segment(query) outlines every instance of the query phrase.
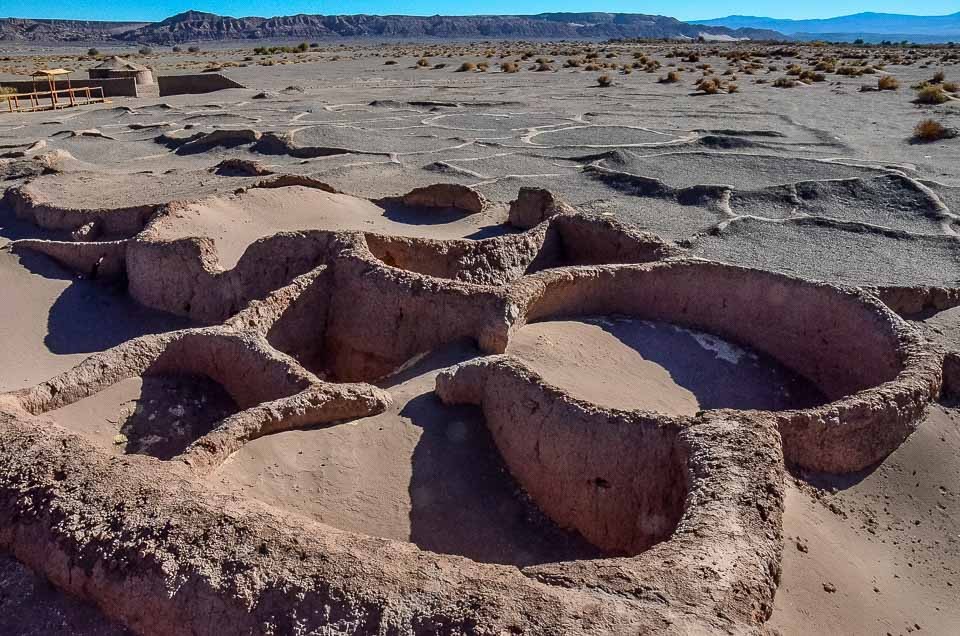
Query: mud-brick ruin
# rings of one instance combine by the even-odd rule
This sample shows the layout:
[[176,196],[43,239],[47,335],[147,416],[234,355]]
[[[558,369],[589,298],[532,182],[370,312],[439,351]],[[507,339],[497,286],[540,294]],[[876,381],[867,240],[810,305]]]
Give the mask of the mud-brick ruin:
[[[510,231],[486,238],[419,238],[352,229],[284,228],[242,246],[228,259],[203,223],[212,206],[181,203],[111,210],[67,208],[45,200],[29,184],[7,191],[8,203],[20,218],[72,237],[16,241],[14,250],[44,253],[85,276],[121,282],[133,300],[202,325],[127,341],[31,388],[0,395],[0,545],[65,590],[97,603],[107,614],[141,634],[331,633],[634,634],[756,633],[770,616],[781,570],[784,464],[833,475],[858,471],[882,459],[904,441],[942,389],[943,356],[873,293],[695,258],[675,244],[600,216],[583,215],[545,190],[523,188],[509,210]],[[206,479],[246,446],[280,431],[340,426],[387,411],[397,398],[383,381],[431,351],[465,339],[481,353],[438,373],[432,403],[479,410],[499,461],[531,509],[590,549],[590,556],[517,565],[485,562],[317,522],[300,514],[212,489]],[[815,398],[796,408],[765,410],[709,408],[682,415],[593,404],[550,382],[510,349],[524,326],[577,317],[626,317],[705,332],[764,355],[808,383]],[[132,432],[125,453],[51,422],[50,413],[97,395],[129,378],[201,378],[222,393],[224,408],[196,434],[156,452],[135,452]],[[429,186],[388,202],[359,199],[301,177],[261,178],[249,174],[235,195],[240,204],[270,192],[289,191],[355,210],[398,206],[424,216],[452,209],[466,218],[489,205],[477,191],[458,185]]]

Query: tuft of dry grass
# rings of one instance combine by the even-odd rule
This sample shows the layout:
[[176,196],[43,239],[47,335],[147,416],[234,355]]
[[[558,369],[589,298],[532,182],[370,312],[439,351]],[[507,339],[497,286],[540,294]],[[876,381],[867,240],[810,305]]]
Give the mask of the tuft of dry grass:
[[726,87],[728,93],[735,93],[739,92],[739,88],[737,84],[733,83],[729,83]]
[[423,57],[417,60],[416,66],[422,68],[430,66],[430,62],[427,58]]
[[500,63],[501,71],[505,73],[515,73],[519,71],[519,65],[515,62],[504,62]]
[[918,91],[915,103],[932,105],[941,104],[947,102],[950,98],[940,85],[933,84],[922,87]]
[[890,75],[885,75],[878,78],[878,90],[898,90],[899,86],[899,82],[894,76]]
[[473,72],[477,70],[477,65],[472,62],[463,62],[456,72]]
[[602,74],[597,78],[597,82],[598,86],[603,87],[608,87],[612,85],[613,81],[610,75],[606,74]]
[[960,83],[954,82],[945,82],[941,85],[945,92],[946,91],[952,93],[956,93],[960,92]]
[[958,131],[946,127],[935,120],[931,119],[925,119],[918,123],[914,130],[914,139],[923,142],[931,142],[956,137]]
[[778,88],[792,88],[798,85],[797,81],[787,77],[782,77],[775,80],[772,85]]

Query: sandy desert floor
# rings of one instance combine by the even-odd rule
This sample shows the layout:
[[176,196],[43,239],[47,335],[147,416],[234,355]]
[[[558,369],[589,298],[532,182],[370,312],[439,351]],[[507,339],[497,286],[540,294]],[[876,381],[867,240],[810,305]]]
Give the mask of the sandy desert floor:
[[[0,101],[0,193],[9,193],[0,212],[0,391],[23,390],[69,369],[88,356],[136,338],[202,324],[136,303],[123,286],[78,275],[44,255],[8,249],[18,239],[69,239],[69,228],[42,227],[17,217],[14,200],[58,210],[165,210],[149,231],[165,241],[207,236],[223,269],[235,268],[258,238],[310,229],[357,230],[404,237],[480,239],[508,234],[507,209],[521,186],[545,187],[577,209],[656,234],[699,257],[831,283],[872,288],[960,288],[960,138],[920,144],[911,136],[924,117],[960,129],[960,94],[936,106],[916,105],[914,86],[943,69],[947,80],[960,81],[960,59],[945,49],[869,49],[861,60],[845,49],[808,46],[754,49],[755,67],[731,56],[735,46],[650,44],[608,46],[560,44],[389,43],[381,46],[324,44],[306,53],[264,57],[228,45],[182,55],[158,50],[140,60],[164,74],[216,69],[247,87],[200,95],[114,99],[108,104],[52,112],[8,114]],[[384,413],[343,424],[287,431],[251,441],[206,478],[211,490],[255,500],[343,530],[414,543],[424,550],[517,567],[602,556],[584,537],[556,526],[528,500],[499,459],[477,408],[442,405],[432,392],[439,371],[482,354],[472,342],[453,342],[376,381],[395,401]],[[789,468],[784,520],[783,574],[768,627],[784,634],[952,634],[960,623],[960,408],[947,399],[934,405],[915,433],[878,465],[859,473],[836,477]],[[507,350],[555,385],[603,407],[688,415],[714,408],[784,410],[824,400],[812,384],[767,356],[710,334],[618,315],[532,323],[519,330]],[[114,454],[144,453],[168,460],[239,407],[218,388],[192,377],[130,379],[48,414],[56,422]],[[125,632],[92,607],[58,591],[6,554],[0,554],[0,633],[107,635]],[[467,185],[489,201],[481,213],[427,213],[397,201],[407,191],[439,183]],[[89,66],[82,49],[0,46],[2,77],[38,64]],[[882,70],[856,76],[826,72],[825,81],[774,88],[790,66],[835,57],[838,65],[880,62],[891,54]],[[903,315],[938,346],[960,351],[960,309],[925,309]],[[735,73],[738,91],[707,95],[693,86],[706,64],[727,84]],[[658,68],[583,70],[566,59],[631,65],[641,54]],[[98,229],[100,241],[128,239],[137,232],[119,222]],[[898,78],[900,90],[860,91],[885,74]],[[299,181],[252,188],[278,175],[296,175]],[[457,72],[462,62],[491,65],[486,72]],[[520,72],[502,73],[497,63],[519,60]],[[657,81],[682,67],[677,84]],[[151,432],[156,421],[169,425],[160,437]],[[543,57],[548,71],[529,70]],[[597,86],[603,72],[613,85]]]

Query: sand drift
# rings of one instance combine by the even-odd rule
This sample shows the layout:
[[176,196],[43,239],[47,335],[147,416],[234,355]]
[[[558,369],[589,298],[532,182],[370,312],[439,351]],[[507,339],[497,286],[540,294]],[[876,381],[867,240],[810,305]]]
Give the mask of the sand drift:
[[[469,186],[444,184],[420,188],[401,198],[370,200],[341,193],[321,182],[297,176],[264,177],[249,169],[239,190],[182,202],[169,192],[151,205],[109,210],[59,207],[26,185],[7,193],[16,215],[63,237],[15,241],[16,252],[40,252],[87,276],[124,281],[131,297],[143,305],[188,318],[201,326],[128,340],[41,384],[0,396],[0,542],[30,567],[139,632],[168,634],[338,631],[357,633],[583,633],[751,631],[769,618],[780,573],[785,463],[828,473],[856,472],[881,460],[909,436],[940,389],[943,360],[907,323],[869,292],[695,258],[674,244],[601,216],[582,215],[546,190],[523,188],[503,223],[494,207]],[[475,536],[502,522],[496,510],[524,510],[543,519],[505,532],[514,547],[485,552],[466,538],[445,543],[408,527],[338,516],[294,487],[283,490],[280,473],[267,496],[223,486],[255,458],[244,450],[301,431],[364,431],[364,421],[401,428],[397,413],[424,422],[458,408],[481,423],[460,465],[422,456],[454,485],[457,471],[479,461],[492,500],[441,500],[400,492],[399,504],[442,516],[476,504]],[[124,395],[141,398],[117,430],[94,429],[84,418],[85,409],[112,409]],[[640,402],[621,404],[590,377],[600,372],[633,383]],[[569,552],[540,556],[514,536],[535,545],[539,533],[567,537]],[[416,365],[427,355],[460,343],[477,349],[452,364]],[[589,334],[606,339],[611,362],[577,350],[575,340]],[[402,463],[418,451],[388,445]],[[661,403],[642,400],[653,391],[667,392]],[[619,359],[640,364],[631,379]]]

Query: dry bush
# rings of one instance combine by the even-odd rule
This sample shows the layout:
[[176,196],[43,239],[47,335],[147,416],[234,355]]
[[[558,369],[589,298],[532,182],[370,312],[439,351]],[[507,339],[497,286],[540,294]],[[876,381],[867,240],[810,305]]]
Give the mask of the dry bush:
[[729,83],[726,87],[728,93],[735,93],[739,92],[739,89],[737,84],[733,83]]
[[899,82],[894,76],[890,75],[884,75],[878,79],[878,90],[897,90],[899,87]]
[[428,59],[424,57],[422,57],[417,61],[416,65],[421,68],[426,67],[430,65],[430,63]]
[[797,86],[797,82],[790,78],[782,77],[777,79],[773,82],[773,86],[779,88],[792,88]]
[[477,65],[472,62],[463,62],[456,72],[472,72],[477,70]]
[[930,81],[930,83],[935,84],[943,83],[945,80],[945,72],[941,70],[935,73],[933,77]]
[[815,72],[811,70],[804,70],[799,74],[798,79],[799,81],[810,84],[816,82],[822,82],[826,80],[825,74]]
[[613,81],[609,74],[603,74],[597,78],[597,82],[598,86],[603,87],[608,87],[612,85]]
[[659,83],[678,83],[681,79],[680,73],[676,71],[669,71],[665,77],[660,78]]
[[548,72],[554,70],[552,66],[549,63],[543,62],[537,64],[535,70],[538,72]]
[[940,85],[928,85],[923,87],[918,92],[914,103],[932,105],[941,104],[947,102],[950,98]]
[[476,66],[476,68],[478,72],[486,72],[489,68],[489,63],[484,61],[485,62],[479,62]]
[[713,79],[705,79],[700,81],[698,85],[699,90],[706,94],[711,95],[719,93],[720,87],[719,82]]
[[918,123],[914,130],[914,139],[918,141],[927,142],[932,142],[944,139],[952,138],[957,136],[957,131],[946,127],[932,119],[925,119]]
[[500,64],[501,72],[508,73],[515,73],[519,71],[519,65],[514,62],[504,62]]
[[946,92],[956,93],[960,92],[960,83],[954,82],[944,82],[941,86]]

